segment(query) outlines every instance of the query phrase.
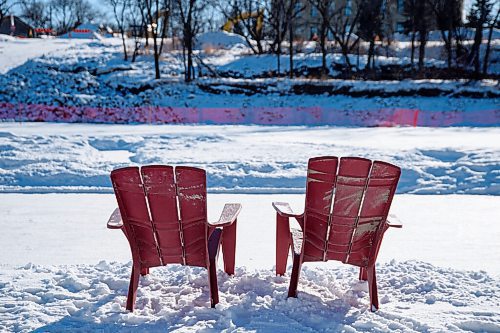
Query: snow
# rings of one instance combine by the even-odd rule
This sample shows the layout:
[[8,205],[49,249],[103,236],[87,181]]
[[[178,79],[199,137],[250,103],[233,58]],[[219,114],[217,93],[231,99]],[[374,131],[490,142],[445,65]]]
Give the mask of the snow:
[[403,172],[397,193],[432,194],[500,194],[500,131],[499,127],[479,128],[362,128],[285,126],[149,125],[94,125],[76,124],[0,123],[0,192],[112,192],[108,174],[112,169],[133,164],[182,164],[207,169],[209,190],[213,192],[236,193],[303,193],[306,163],[309,157],[325,155],[346,156],[360,156],[388,161],[402,167]]
[[[21,40],[0,35],[0,117],[15,120],[19,111],[40,110],[49,116],[40,120],[63,120],[54,116],[65,112],[125,110],[119,115],[124,119],[142,107],[175,108],[200,112],[212,109],[231,111],[322,109],[325,115],[341,112],[365,118],[374,113],[402,109],[421,112],[422,117],[463,118],[465,127],[443,128],[362,128],[325,126],[185,125],[114,125],[0,122],[0,325],[0,331],[109,331],[342,332],[443,332],[500,332],[500,253],[497,242],[500,237],[500,139],[497,80],[476,82],[446,81],[367,82],[268,79],[265,74],[276,69],[275,56],[248,56],[249,50],[225,33],[207,37],[225,45],[196,54],[223,75],[234,74],[235,78],[203,78],[190,85],[182,83],[182,64],[179,52],[166,54],[161,67],[163,80],[152,83],[152,55],[142,55],[135,64],[122,61],[120,40],[112,38],[99,41],[44,39]],[[275,218],[272,201],[289,201],[296,212],[302,209],[307,158],[320,155],[359,156],[382,160],[401,166],[404,171],[388,219],[405,227],[387,231],[377,265],[380,311],[369,312],[367,283],[357,281],[357,269],[338,263],[307,263],[303,266],[297,299],[286,299],[289,276],[274,276]],[[207,169],[209,220],[216,221],[225,202],[240,202],[243,206],[237,227],[236,275],[229,277],[219,268],[218,277],[221,303],[214,309],[209,308],[207,272],[203,269],[173,265],[151,269],[151,274],[140,279],[135,313],[126,312],[125,305],[131,267],[130,249],[121,231],[106,229],[105,222],[117,204],[109,180],[109,172],[117,167],[146,164],[188,165]],[[379,64],[402,63],[394,57],[408,51],[404,42],[397,42],[387,56],[376,57]],[[438,41],[430,43],[428,65],[444,66]],[[314,68],[319,62],[318,53],[297,56],[297,65]],[[295,87],[306,84],[327,89],[321,95],[294,93]],[[327,58],[333,65],[344,60],[336,53]],[[14,109],[16,116],[4,116]],[[451,124],[443,121],[432,126]]]
[[238,268],[234,277],[228,277],[222,271],[218,274],[220,302],[214,310],[209,307],[206,269],[172,266],[152,270],[150,275],[141,279],[134,314],[123,311],[131,265],[101,261],[97,265],[43,266],[30,264],[23,267],[5,269],[0,276],[2,304],[0,308],[3,317],[2,324],[5,330],[22,332],[37,329],[41,331],[111,331],[188,332],[193,331],[258,332],[351,332],[424,331],[428,332],[451,331],[495,331],[499,330],[498,282],[483,272],[462,272],[439,268],[418,261],[396,262],[378,266],[381,309],[373,314],[367,308],[367,284],[355,280],[357,273],[353,268],[326,270],[304,267],[302,274],[298,299],[285,299],[289,278],[277,277],[269,270],[248,271],[244,268]]
[[[446,331],[500,331],[500,278],[498,245],[500,206],[498,201],[499,129],[495,128],[339,128],[333,127],[118,125],[19,123],[0,123],[0,155],[2,192],[0,196],[0,242],[6,251],[0,251],[0,330],[25,332],[34,330],[49,331],[75,330],[84,331],[171,331],[286,332],[323,331],[327,332]],[[276,277],[273,272],[275,239],[273,201],[289,201],[296,212],[302,210],[304,201],[303,193],[306,158],[326,154],[342,156],[357,155],[389,161],[403,166],[403,178],[389,215],[393,223],[404,223],[403,229],[389,229],[381,249],[377,269],[381,309],[375,313],[369,312],[367,284],[358,281],[356,268],[337,263],[305,263],[296,300],[285,298],[290,276]],[[209,220],[216,220],[225,202],[240,202],[244,206],[238,220],[235,276],[229,277],[219,269],[218,275],[221,303],[214,309],[209,308],[207,274],[204,269],[172,265],[151,270],[151,274],[141,279],[134,314],[124,310],[130,270],[130,250],[121,231],[105,229],[106,220],[116,206],[116,200],[110,192],[108,180],[110,169],[125,165],[150,163],[192,165],[207,168],[210,190],[208,204]],[[482,193],[491,195],[469,195],[456,193]],[[260,194],[245,194],[251,190]]]
[[[429,126],[451,125],[445,119],[463,119],[452,124],[463,126],[496,126],[500,123],[498,109],[498,79],[473,83],[467,81],[419,80],[374,82],[370,81],[311,80],[302,78],[293,80],[269,79],[267,75],[276,69],[275,57],[268,55],[246,55],[240,50],[222,50],[209,54],[196,54],[222,77],[197,79],[193,84],[182,83],[183,66],[181,54],[174,52],[166,54],[161,64],[162,80],[152,82],[153,64],[151,55],[140,56],[136,63],[123,62],[119,40],[110,38],[97,42],[70,40],[60,51],[49,53],[50,45],[61,41],[48,40],[48,44],[36,51],[47,55],[26,62],[21,66],[8,55],[23,51],[13,42],[6,42],[5,46],[9,51],[0,62],[5,75],[0,75],[0,111],[2,119],[40,121],[145,122],[197,122],[222,121],[218,119],[196,118],[198,114],[215,109],[221,115],[228,109],[234,122],[240,113],[253,115],[265,107],[273,116],[269,122],[279,123],[279,119],[288,124],[299,124],[302,118],[283,116],[282,113],[301,114],[301,108],[318,112],[322,116],[307,122],[312,124],[361,125],[370,126],[379,125],[385,121],[371,121],[372,117],[402,109],[420,113],[418,125]],[[316,53],[296,56],[297,67],[318,68],[320,56]],[[260,114],[257,118],[243,117],[242,123],[262,123]],[[329,55],[329,61],[343,61],[339,54]],[[394,63],[398,59],[379,57],[381,62]],[[167,116],[178,111],[180,116],[172,118]],[[210,75],[206,67],[202,66],[198,69]],[[289,63],[282,58],[284,67]],[[240,112],[233,116],[234,109]],[[21,60],[29,57],[29,52]],[[358,123],[366,118],[366,123]],[[306,88],[313,92],[305,93]]]
[[[0,208],[3,213],[0,222],[1,233],[0,240],[4,248],[10,250],[0,252],[0,262],[12,265],[24,265],[29,262],[39,265],[95,264],[101,260],[126,262],[131,259],[128,243],[120,230],[106,230],[106,222],[117,205],[113,194],[82,194],[49,193],[45,194],[0,194]],[[495,250],[500,234],[497,218],[500,214],[499,196],[457,195],[413,195],[403,194],[396,196],[392,205],[389,219],[394,223],[403,223],[403,229],[389,229],[385,235],[378,262],[387,263],[394,259],[401,262],[416,259],[441,267],[464,270],[485,271],[492,276],[500,277],[500,252]],[[208,212],[210,221],[217,221],[225,203],[234,202],[241,203],[243,207],[239,217],[237,229],[237,266],[243,266],[249,269],[264,269],[271,270],[275,263],[275,212],[271,205],[272,201],[288,201],[296,212],[303,211],[304,199],[303,194],[224,194],[208,193]],[[306,263],[310,267],[340,267],[334,263]]]
[[88,44],[88,41],[67,40],[55,39],[19,39],[4,35],[0,35],[0,74],[4,74],[17,67],[23,64],[28,60],[52,53],[63,54],[70,49],[84,44]]
[[246,43],[245,39],[240,35],[223,31],[214,31],[212,32],[206,32],[201,34],[197,36],[196,41],[196,47],[200,49],[205,50],[209,48],[222,49],[230,49],[236,47],[244,46]]

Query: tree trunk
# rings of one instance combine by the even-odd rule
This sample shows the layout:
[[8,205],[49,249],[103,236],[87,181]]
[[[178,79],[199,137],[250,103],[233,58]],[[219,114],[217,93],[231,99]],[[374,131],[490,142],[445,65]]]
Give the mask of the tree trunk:
[[422,71],[424,67],[425,50],[427,39],[427,31],[425,30],[420,30],[419,33],[419,61],[418,63],[419,71]]
[[320,39],[320,43],[322,54],[322,75],[327,76],[328,72],[326,61],[327,50],[326,47],[326,31],[327,27],[325,22],[323,22],[321,28]]
[[372,59],[374,55],[374,39],[370,40],[368,56],[367,63],[367,68],[368,70],[372,69]]
[[293,27],[292,20],[293,19],[289,18],[289,59],[290,65],[289,63],[290,71],[289,75],[291,79],[292,78],[294,77],[294,66],[293,57],[294,53],[293,46]]
[[416,31],[412,31],[411,46],[411,65],[413,69],[414,64],[415,46]]
[[187,42],[187,47],[188,55],[187,53],[188,60],[187,58],[188,64],[188,77],[187,82],[191,82],[195,78],[194,74],[193,57],[192,41],[192,37],[191,36]]
[[153,33],[152,31],[153,39],[154,54],[155,72],[155,79],[160,79],[160,78],[159,57],[156,33],[153,27]]
[[488,36],[488,40],[485,52],[484,60],[483,65],[483,75],[486,75],[487,73],[489,58],[491,42],[494,29],[494,28],[497,23],[498,18],[500,13],[500,9],[498,9],[497,12],[496,16],[491,25],[489,31]]
[[452,65],[452,44],[451,35],[452,33],[451,28],[448,32],[448,36],[447,37],[444,30],[439,31],[441,32],[441,36],[445,44],[445,48],[447,53],[447,58],[448,68],[451,69]]
[[121,34],[123,47],[124,51],[124,60],[127,61],[128,59],[126,43],[125,38],[125,32],[123,28],[120,29]]
[[473,56],[472,60],[474,67],[474,71],[476,75],[479,75],[480,71],[480,47],[482,42],[483,26],[482,24],[478,24],[476,27],[474,42],[472,50],[472,56]]
[[279,77],[280,71],[280,64],[281,66],[280,62],[281,48],[281,41],[278,41],[277,50],[277,73]]

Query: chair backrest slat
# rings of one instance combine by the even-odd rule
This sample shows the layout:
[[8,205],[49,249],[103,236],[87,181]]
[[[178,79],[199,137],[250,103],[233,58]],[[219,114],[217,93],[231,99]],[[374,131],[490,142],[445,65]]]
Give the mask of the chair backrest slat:
[[[352,244],[352,249],[348,259],[348,263],[360,266],[367,264],[369,260],[376,256],[376,253],[372,253],[372,249],[379,249],[373,244],[376,240],[376,233],[380,231],[379,225],[386,221],[388,213],[396,188],[400,175],[400,168],[384,162],[375,161],[372,167],[359,218],[357,227],[353,235]],[[370,247],[365,246],[364,244],[374,245]]]
[[[136,251],[132,251],[132,255],[138,255],[140,263],[146,266],[158,266],[162,264],[159,255],[152,223],[150,218],[142,181],[138,167],[130,167],[112,171],[111,177],[126,232],[127,237]],[[134,222],[128,223],[129,219]]]
[[158,245],[162,259],[163,264],[172,263],[183,264],[183,255],[181,237],[179,232],[180,228],[177,205],[176,190],[173,167],[169,166],[144,166],[141,171],[151,212],[152,220],[157,236]]
[[370,259],[376,256],[374,244],[379,227],[386,219],[396,188],[400,173],[400,168],[390,164],[361,158],[347,157],[339,160],[335,157],[320,157],[309,160],[306,193],[306,201],[304,221],[304,236],[303,261],[317,261],[336,260],[361,266],[365,266]]
[[304,229],[305,234],[304,241],[304,257],[306,261],[323,261],[324,253],[325,242],[330,216],[333,193],[335,185],[338,161],[338,157],[327,157],[320,157],[309,159],[307,176]]
[[349,254],[353,231],[356,224],[371,165],[371,161],[366,159],[358,158],[348,158],[340,158],[339,168],[332,213],[330,232],[328,238],[325,259],[329,259],[345,261]]
[[177,167],[175,171],[176,175],[177,190],[182,228],[183,241],[186,260],[186,264],[193,266],[198,266],[207,267],[208,263],[207,248],[207,235],[208,231],[206,199],[206,174],[204,170],[196,168],[186,167]]

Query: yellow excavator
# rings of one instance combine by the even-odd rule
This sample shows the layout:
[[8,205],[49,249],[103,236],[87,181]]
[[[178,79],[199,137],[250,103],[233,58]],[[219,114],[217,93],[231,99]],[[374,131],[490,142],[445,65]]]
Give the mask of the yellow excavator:
[[242,20],[245,20],[251,18],[256,18],[256,32],[259,36],[260,35],[262,31],[264,18],[264,12],[263,8],[253,12],[244,12],[234,17],[228,19],[226,23],[223,25],[222,30],[226,31],[227,32],[232,32],[233,29],[236,24]]

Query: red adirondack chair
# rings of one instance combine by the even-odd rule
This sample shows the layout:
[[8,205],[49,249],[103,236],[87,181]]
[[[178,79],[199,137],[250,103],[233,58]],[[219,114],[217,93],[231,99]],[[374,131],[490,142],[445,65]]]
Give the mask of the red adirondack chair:
[[145,166],[140,169],[136,167],[128,167],[112,171],[111,178],[119,208],[114,211],[107,224],[108,228],[122,230],[129,242],[132,254],[133,264],[126,309],[133,311],[140,275],[149,274],[149,268],[171,264],[177,264],[204,267],[208,269],[211,305],[213,307],[219,302],[216,269],[219,246],[222,245],[225,272],[230,275],[234,274],[237,217],[241,209],[241,204],[226,204],[218,221],[213,223],[207,222],[206,185],[206,174],[204,170],[191,167]]
[[[325,157],[310,158],[308,165],[305,208],[304,213],[295,214],[288,203],[274,202],[273,206],[277,213],[276,275],[285,274],[289,249],[293,249],[293,265],[288,297],[296,297],[299,277],[302,263],[309,262],[335,260],[360,267],[359,280],[368,280],[371,310],[376,311],[379,307],[376,282],[375,263],[384,233],[390,227],[403,227],[399,225],[391,224],[386,220],[401,172],[400,168],[388,163],[360,158],[349,158]],[[289,217],[295,218],[302,229],[290,229]]]

